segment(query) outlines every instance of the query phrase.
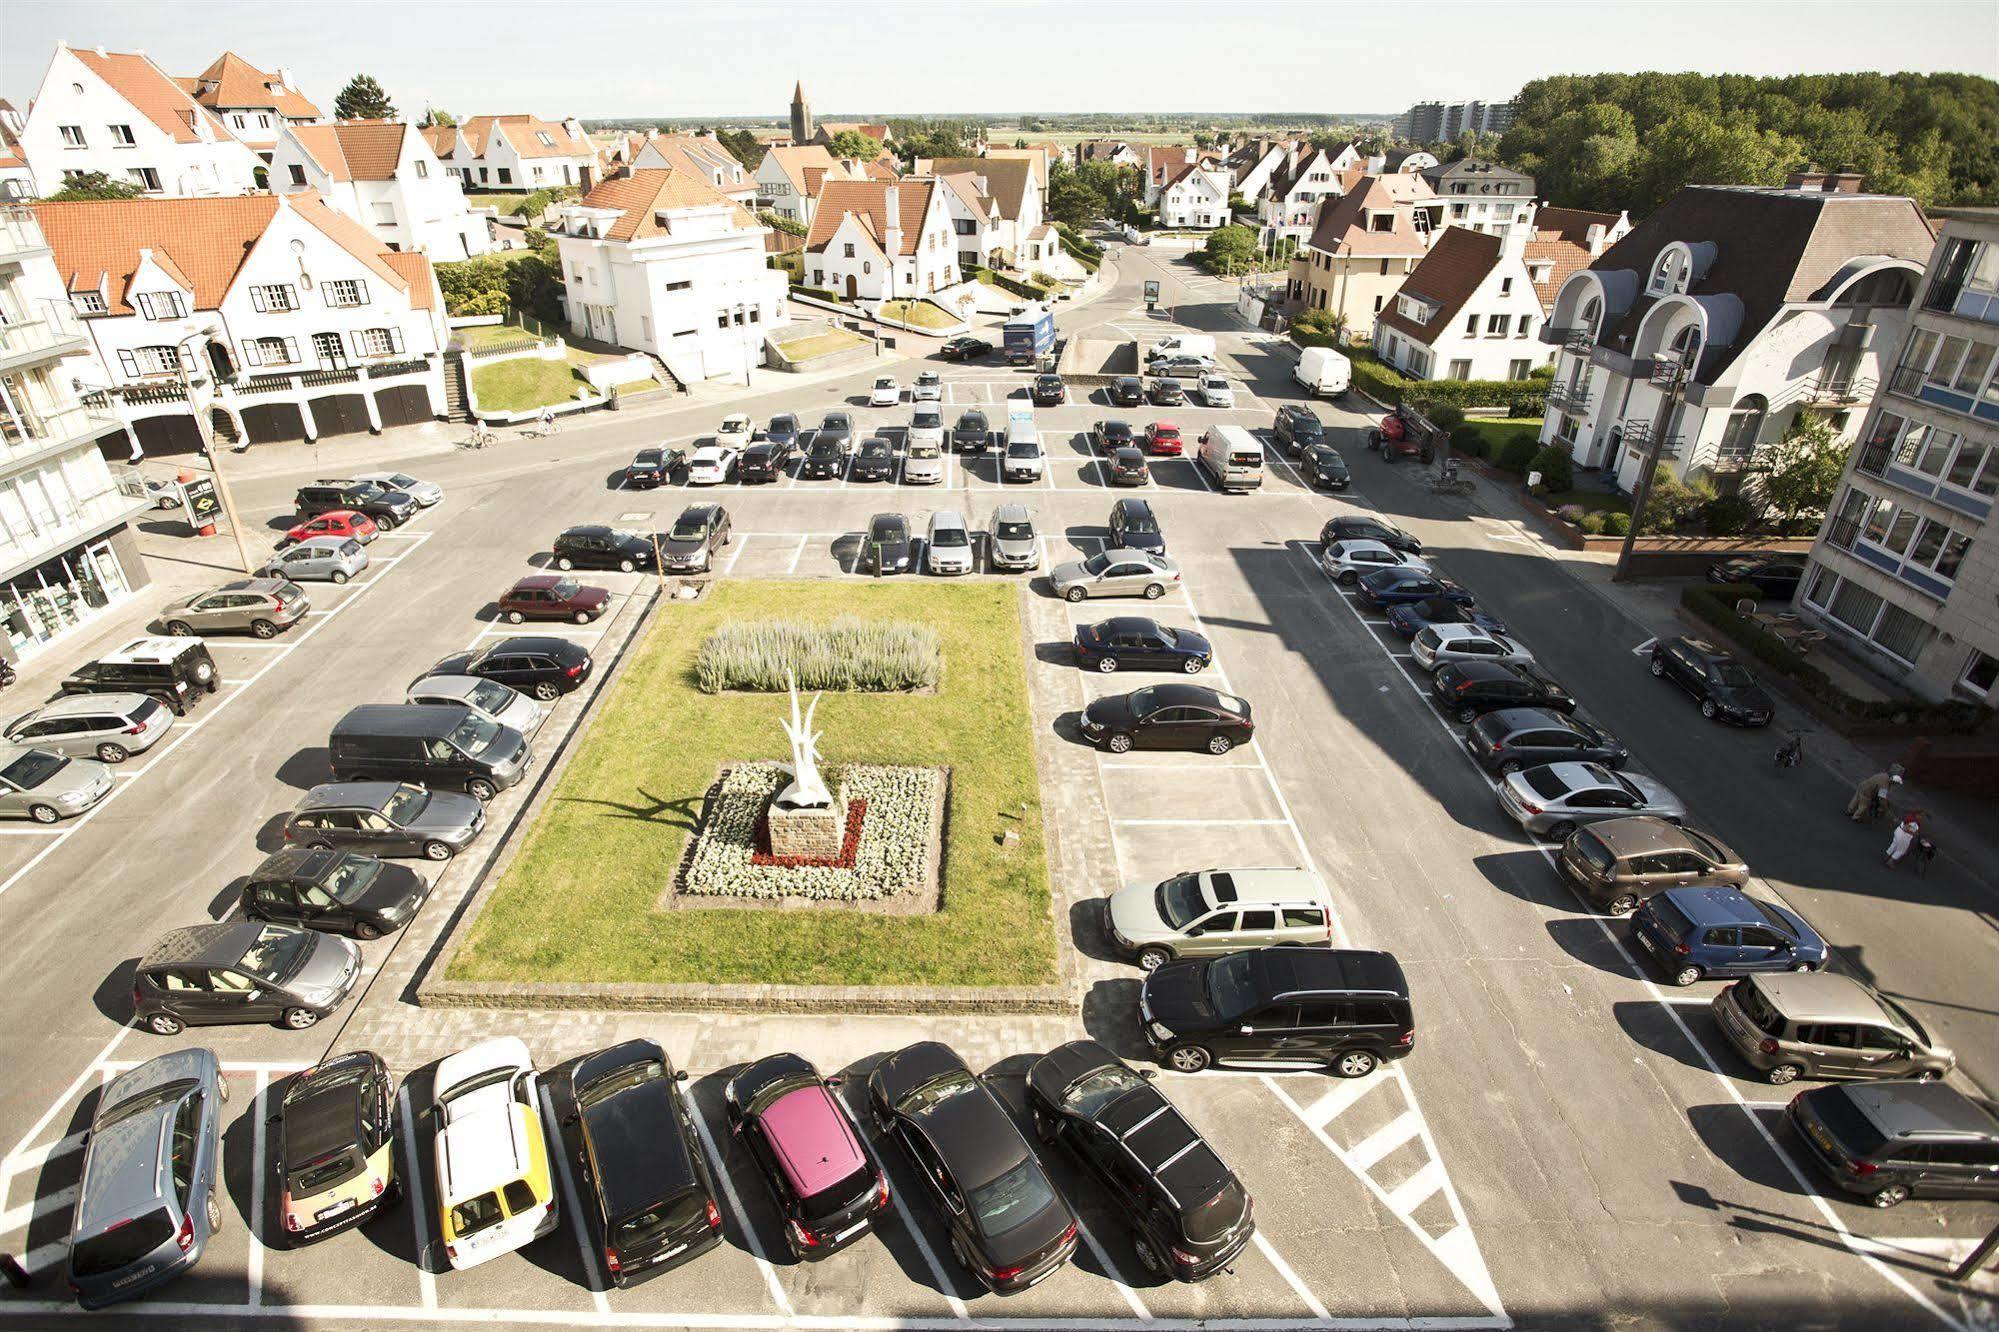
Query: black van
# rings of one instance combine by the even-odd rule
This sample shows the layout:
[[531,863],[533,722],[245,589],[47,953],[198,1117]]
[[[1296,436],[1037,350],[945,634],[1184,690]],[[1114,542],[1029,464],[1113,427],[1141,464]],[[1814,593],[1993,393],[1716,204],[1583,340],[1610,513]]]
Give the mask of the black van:
[[520,781],[532,755],[527,741],[519,732],[481,717],[464,706],[395,704],[356,706],[333,728],[329,743],[332,770],[337,781],[406,781],[430,787],[461,788],[482,802]]

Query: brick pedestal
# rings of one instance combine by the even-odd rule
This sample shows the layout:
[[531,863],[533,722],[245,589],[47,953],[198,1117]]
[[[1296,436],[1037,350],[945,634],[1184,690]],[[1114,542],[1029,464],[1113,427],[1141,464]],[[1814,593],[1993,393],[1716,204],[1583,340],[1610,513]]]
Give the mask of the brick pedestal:
[[840,859],[844,840],[845,801],[841,798],[828,808],[787,810],[775,804],[768,809],[768,824],[772,854],[779,857],[793,857],[831,862]]

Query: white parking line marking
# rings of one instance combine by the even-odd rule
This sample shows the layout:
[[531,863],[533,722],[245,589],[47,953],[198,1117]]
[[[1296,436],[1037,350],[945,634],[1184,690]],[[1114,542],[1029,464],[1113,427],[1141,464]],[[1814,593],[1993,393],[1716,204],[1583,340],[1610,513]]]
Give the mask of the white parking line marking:
[[749,544],[751,538],[746,535],[735,537],[734,543],[735,549],[725,563],[720,572],[724,577],[733,573],[734,568]]
[[1319,1130],[1350,1107],[1375,1087],[1386,1081],[1385,1077],[1372,1075],[1365,1078],[1349,1079],[1337,1083],[1314,1103],[1301,1112],[1301,1116],[1312,1129]]
[[1406,1111],[1348,1150],[1348,1159],[1363,1172],[1370,1169],[1417,1134],[1421,1118],[1413,1111]]
[[416,1248],[421,1305],[425,1311],[437,1310],[435,1276],[424,1259],[432,1243],[419,1165],[414,1112],[406,1083],[398,1092],[405,1165],[404,1191],[409,1204]]
[[72,1206],[79,1191],[78,1185],[71,1185],[52,1194],[36,1198],[17,1207],[0,1214],[0,1235],[10,1234],[26,1227],[36,1218]]
[[1149,1322],[1152,1316],[1147,1308],[1132,1289],[1126,1284],[1107,1254],[1079,1219],[1078,1223],[1078,1234],[1106,1275],[1116,1287],[1136,1316]]
[[763,1275],[771,1297],[788,1319],[796,1313],[772,1265],[764,1254],[762,1245],[729,1175],[724,1161],[702,1117],[697,1113],[692,1116],[694,1125],[743,1234],[751,1253]]
[[[61,1110],[73,1100],[92,1076],[98,1075],[103,1064],[135,1027],[129,1022],[119,1028],[97,1055],[76,1077],[60,1096],[48,1107],[5,1159],[5,1167],[0,1174],[10,1175],[23,1167],[16,1167],[14,1162],[27,1156],[26,1146],[38,1137]],[[68,1137],[49,1148],[49,1155],[59,1154],[56,1149],[70,1150],[62,1145],[69,1142]]]
[[264,1273],[266,1249],[259,1232],[264,1216],[264,1194],[267,1128],[267,1112],[265,1104],[270,1082],[270,1070],[258,1069],[255,1090],[251,1103],[252,1141],[251,1192],[246,1230],[248,1247],[246,1274],[249,1305],[254,1308],[262,1307],[264,1300]]
[[1414,1175],[1389,1193],[1388,1205],[1400,1215],[1410,1215],[1425,1201],[1445,1185],[1445,1176],[1441,1163],[1432,1157]]
[[[1278,1253],[1259,1229],[1251,1237],[1260,1251],[1310,1311],[1314,1318],[1326,1322],[1330,1322],[1329,1312]],[[1426,1325],[1432,1321],[1425,1319]]]
[[810,538],[808,534],[800,534],[797,546],[788,564],[787,571],[788,575],[795,575]]

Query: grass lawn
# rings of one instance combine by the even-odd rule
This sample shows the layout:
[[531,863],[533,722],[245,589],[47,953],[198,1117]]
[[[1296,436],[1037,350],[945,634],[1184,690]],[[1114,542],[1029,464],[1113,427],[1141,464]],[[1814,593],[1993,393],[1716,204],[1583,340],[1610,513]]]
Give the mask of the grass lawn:
[[1487,444],[1487,460],[1496,459],[1501,450],[1510,440],[1521,437],[1537,438],[1543,425],[1542,418],[1502,418],[1468,417],[1464,424],[1479,433]]
[[883,316],[926,328],[948,328],[961,322],[930,301],[895,300],[883,303],[878,312]]
[[503,324],[488,326],[472,326],[453,330],[452,338],[469,351],[476,352],[489,348],[523,344],[536,336],[516,325]]
[[832,329],[825,332],[792,339],[778,344],[785,355],[795,363],[869,344],[870,339],[846,329]]
[[501,216],[509,215],[519,203],[530,196],[526,193],[494,192],[468,192],[466,196],[468,204],[474,208],[495,207]]
[[[587,982],[1004,985],[1052,983],[1057,977],[1040,808],[1015,591],[1012,585],[757,581],[720,583],[699,603],[664,606],[612,692],[600,701],[567,771],[450,966],[452,979]],[[823,761],[951,766],[941,912],[927,916],[890,916],[838,910],[656,909],[683,852],[702,798],[722,763],[789,757],[778,722],[786,707],[780,694],[703,695],[694,688],[693,662],[707,632],[725,621],[775,616],[829,620],[841,614],[920,621],[936,628],[945,658],[942,684],[932,695],[826,694],[816,714]],[[1008,850],[995,840],[1006,828],[1020,831],[1019,844]]]
[[583,383],[575,374],[569,361],[545,361],[537,357],[525,357],[477,367],[471,371],[472,386],[481,409],[498,412],[516,412],[572,400]]

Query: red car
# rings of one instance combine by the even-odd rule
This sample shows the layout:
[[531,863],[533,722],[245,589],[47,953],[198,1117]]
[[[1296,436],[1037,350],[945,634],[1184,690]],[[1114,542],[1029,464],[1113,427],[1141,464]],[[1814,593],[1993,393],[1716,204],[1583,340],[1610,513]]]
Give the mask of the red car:
[[1399,409],[1383,417],[1378,426],[1370,430],[1368,440],[1369,447],[1381,453],[1384,459],[1391,462],[1401,458],[1417,458],[1426,463],[1432,461],[1434,454],[1427,432],[1414,430]]
[[608,602],[609,594],[605,588],[583,585],[573,578],[557,575],[538,575],[521,579],[498,599],[498,610],[509,623],[518,624],[530,619],[571,621],[586,625],[602,614]]
[[295,543],[321,536],[351,538],[365,545],[372,542],[379,533],[378,524],[367,515],[351,510],[334,510],[316,516],[289,529],[279,545],[280,549]]
[[1147,451],[1154,455],[1170,455],[1177,456],[1183,454],[1183,443],[1179,428],[1174,423],[1154,421],[1147,426],[1143,437]]
[[843,1105],[838,1092],[841,1078],[823,1078],[803,1057],[790,1053],[768,1056],[732,1077],[723,1090],[729,1123],[763,1174],[785,1219],[785,1236],[794,1256],[807,1262],[823,1258],[870,1232],[890,1202],[890,1183]]

